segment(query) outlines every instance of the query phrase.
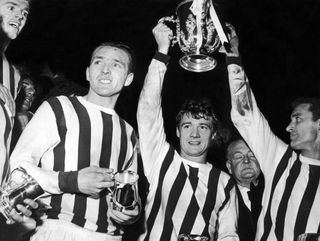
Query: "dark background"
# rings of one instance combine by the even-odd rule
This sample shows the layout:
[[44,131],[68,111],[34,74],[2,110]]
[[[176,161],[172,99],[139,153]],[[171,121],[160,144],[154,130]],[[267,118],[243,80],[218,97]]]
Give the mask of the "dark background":
[[[40,75],[42,63],[48,62],[54,72],[63,72],[68,79],[84,87],[89,87],[85,77],[85,69],[89,62],[91,52],[97,44],[106,41],[121,41],[129,43],[135,51],[137,65],[134,83],[126,89],[119,99],[116,111],[136,128],[135,117],[138,97],[148,66],[156,48],[151,31],[160,17],[173,15],[179,2],[175,0],[33,0],[33,7],[24,30],[17,40],[13,41],[7,52],[7,56],[14,63],[28,67],[34,76]],[[320,0],[220,0],[216,2],[223,21],[228,21],[235,26],[240,39],[240,48],[244,65],[259,106],[275,133],[284,140],[289,141],[285,128],[289,122],[290,108],[290,101],[299,96],[320,96],[320,64],[319,30]],[[219,63],[214,70],[204,73],[194,73],[183,70],[177,63],[182,54],[176,45],[170,52],[172,58],[165,79],[163,94],[163,105],[166,131],[169,140],[176,143],[174,118],[181,103],[186,99],[201,97],[211,98],[217,113],[225,124],[236,134],[230,120],[230,100],[224,56],[218,53],[214,54]],[[221,150],[211,152],[210,161],[223,168],[223,154]],[[6,228],[7,232],[2,233],[1,240],[13,240],[13,233],[19,233]],[[43,79],[41,85],[46,86]]]
[[[160,17],[173,15],[179,2],[174,0],[35,0],[26,27],[17,40],[12,43],[7,54],[12,61],[20,65],[27,65],[36,76],[40,70],[38,66],[47,60],[53,70],[64,72],[68,79],[86,87],[85,70],[90,58],[91,51],[99,43],[106,41],[125,41],[135,50],[136,60],[136,68],[135,81],[121,96],[117,107],[118,113],[136,128],[135,117],[138,97],[148,66],[156,47],[151,31]],[[240,48],[245,68],[260,108],[276,134],[287,142],[288,136],[285,131],[285,127],[289,123],[290,101],[299,96],[320,95],[320,67],[318,63],[320,55],[319,40],[319,26],[320,0],[220,0],[215,2],[222,20],[230,22],[235,26],[240,39]],[[226,68],[223,54],[215,53],[214,57],[218,60],[218,65],[214,70],[204,73],[194,73],[184,70],[177,64],[182,53],[176,45],[170,52],[172,58],[165,79],[163,94],[163,102],[165,123],[169,140],[176,141],[174,117],[181,103],[186,99],[201,97],[207,97],[211,99],[218,114],[224,123],[233,129],[229,118],[230,102]]]

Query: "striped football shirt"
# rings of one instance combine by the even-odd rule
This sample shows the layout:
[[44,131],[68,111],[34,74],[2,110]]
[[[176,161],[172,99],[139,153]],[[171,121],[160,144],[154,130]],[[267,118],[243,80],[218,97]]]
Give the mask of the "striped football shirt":
[[146,202],[145,213],[145,232],[139,237],[139,241],[177,241],[179,234],[190,234],[206,236],[212,240],[223,240],[234,241],[238,240],[237,229],[237,212],[235,186],[229,175],[215,168],[209,163],[198,163],[184,159],[179,154],[166,140],[161,104],[161,88],[166,70],[166,65],[158,60],[153,59],[150,65],[140,97],[137,117],[140,141],[140,146],[145,175],[149,184],[149,188]]
[[112,168],[116,171],[127,169],[137,171],[136,136],[133,128],[116,114],[114,110],[101,107],[87,101],[81,97],[71,97],[62,96],[52,98],[42,104],[22,134],[11,156],[11,165],[15,167],[20,165],[26,168],[30,175],[34,177],[46,192],[53,194],[42,200],[51,207],[47,212],[47,218],[65,220],[90,230],[120,236],[123,232],[122,227],[111,219],[107,214],[107,191],[103,191],[98,199],[81,194],[61,193],[58,183],[58,172],[76,171],[89,166],[97,166],[107,168]]
[[[299,155],[286,144],[274,135],[269,126],[267,121],[259,110],[254,96],[251,91],[245,91],[250,95],[248,98],[251,102],[250,108],[243,112],[239,111],[237,107],[233,105],[231,116],[236,127],[258,159],[260,166],[265,178],[265,187],[263,195],[261,213],[258,221],[257,228],[256,240],[263,241],[272,241],[276,240],[287,241],[296,241],[299,234],[304,233],[320,233],[320,211],[319,207],[320,199],[320,160],[318,160]],[[230,84],[232,93],[236,83],[240,81],[248,81],[246,76],[242,67],[234,64],[228,66]],[[236,98],[236,94],[231,94],[232,98]]]
[[[0,183],[3,179],[7,171],[8,163],[8,158],[10,147],[11,137],[13,125],[13,118],[12,114],[7,107],[4,102],[4,100],[0,100]],[[4,54],[0,54],[0,63],[2,63],[0,66],[0,84],[6,87],[10,92],[12,97],[14,98],[17,96],[18,86],[20,79],[20,73],[16,70],[14,66],[9,63]]]

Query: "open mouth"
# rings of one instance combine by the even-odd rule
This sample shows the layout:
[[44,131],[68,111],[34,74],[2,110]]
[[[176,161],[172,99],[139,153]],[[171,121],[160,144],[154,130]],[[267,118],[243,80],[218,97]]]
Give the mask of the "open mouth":
[[200,141],[189,141],[188,143],[191,145],[199,145],[200,143]]
[[111,80],[109,79],[101,79],[98,81],[104,84],[108,84],[111,83]]
[[19,31],[20,24],[16,22],[9,22],[9,26],[13,27],[14,28],[18,31]]

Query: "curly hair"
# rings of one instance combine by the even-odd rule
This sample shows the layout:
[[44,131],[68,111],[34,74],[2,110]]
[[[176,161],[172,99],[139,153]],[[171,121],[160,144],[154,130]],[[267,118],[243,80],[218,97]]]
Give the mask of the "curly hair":
[[185,114],[190,115],[191,115],[191,117],[195,119],[199,119],[202,118],[207,120],[211,119],[212,121],[213,129],[216,130],[218,122],[218,119],[213,111],[212,106],[210,101],[206,99],[203,99],[199,100],[188,100],[183,103],[181,107],[179,112],[176,117],[176,126],[178,127],[180,124],[181,120]]

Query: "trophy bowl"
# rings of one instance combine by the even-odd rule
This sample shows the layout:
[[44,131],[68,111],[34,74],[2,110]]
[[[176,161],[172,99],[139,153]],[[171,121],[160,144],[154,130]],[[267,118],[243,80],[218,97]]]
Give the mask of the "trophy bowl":
[[164,21],[173,22],[176,24],[176,31],[173,43],[178,43],[180,49],[185,55],[179,59],[179,63],[181,67],[189,71],[196,72],[203,72],[211,70],[216,67],[217,61],[210,55],[221,46],[221,34],[225,39],[226,37],[213,6],[212,0],[184,0],[176,7],[176,17],[163,17],[158,21],[166,22]]
[[23,204],[24,199],[33,199],[33,200],[37,198],[44,193],[43,189],[40,186],[35,180],[35,179],[28,174],[24,168],[20,167],[15,169],[10,173],[7,181],[3,185],[0,190],[0,211],[10,224],[13,222],[9,214],[15,208],[17,204]]
[[209,241],[209,238],[204,236],[191,234],[180,234],[178,237],[178,241]]
[[320,233],[305,233],[301,234],[297,237],[297,241],[320,241]]
[[138,192],[137,182],[139,178],[138,174],[130,170],[126,170],[126,171],[116,173],[114,176],[114,182],[115,184],[112,190],[111,189],[112,197],[113,209],[119,211],[126,210],[130,210],[134,209],[134,208],[138,202],[139,197]]

